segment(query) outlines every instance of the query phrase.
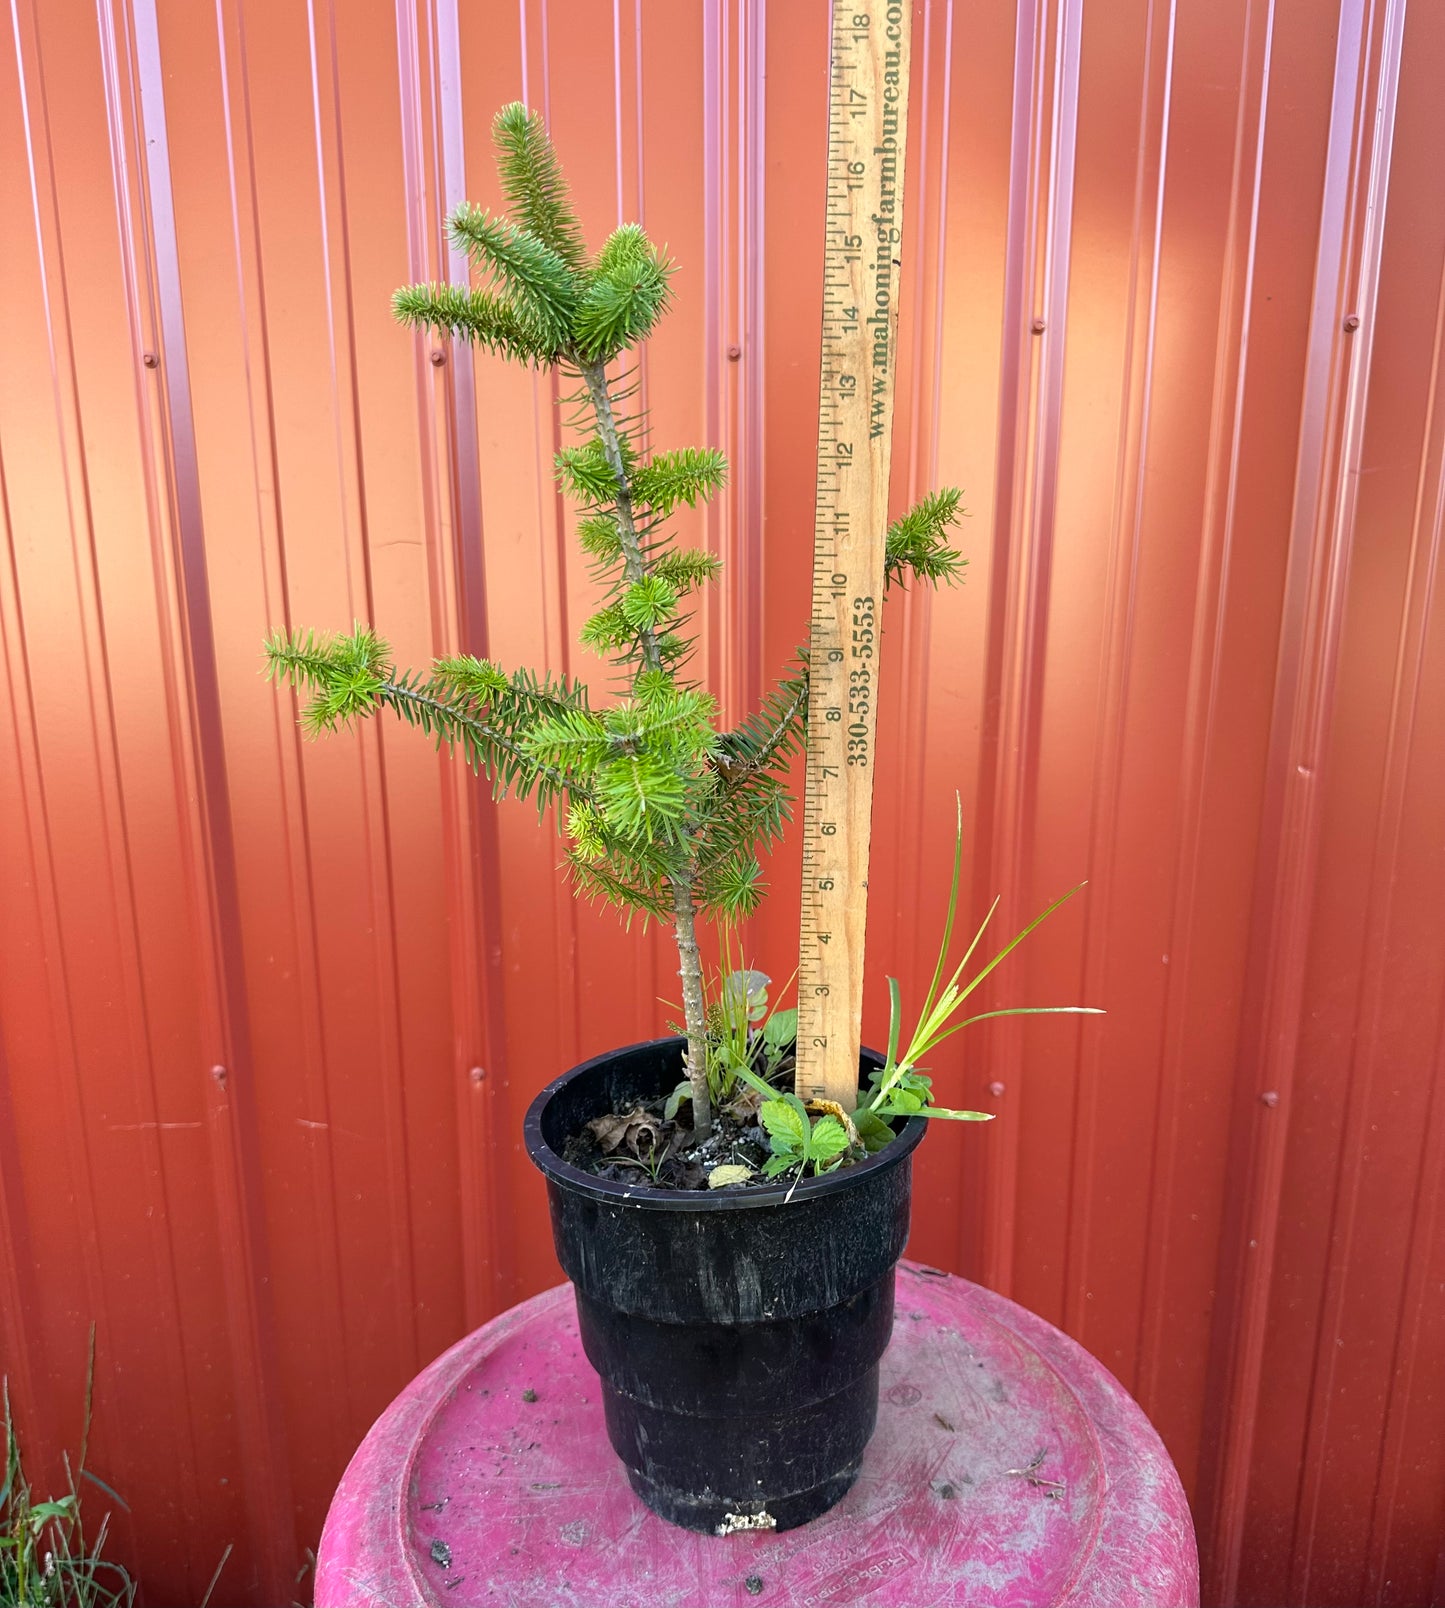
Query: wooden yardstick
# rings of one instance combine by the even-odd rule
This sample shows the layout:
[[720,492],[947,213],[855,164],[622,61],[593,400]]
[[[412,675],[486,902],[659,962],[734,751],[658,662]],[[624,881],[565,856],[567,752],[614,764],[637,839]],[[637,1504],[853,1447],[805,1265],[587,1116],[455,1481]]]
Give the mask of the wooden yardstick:
[[912,0],[833,0],[824,288],[810,655],[811,670],[803,830],[803,871],[796,1090],[804,1099],[833,1099],[850,1112],[857,1103],[861,1012],[878,684],[901,253]]

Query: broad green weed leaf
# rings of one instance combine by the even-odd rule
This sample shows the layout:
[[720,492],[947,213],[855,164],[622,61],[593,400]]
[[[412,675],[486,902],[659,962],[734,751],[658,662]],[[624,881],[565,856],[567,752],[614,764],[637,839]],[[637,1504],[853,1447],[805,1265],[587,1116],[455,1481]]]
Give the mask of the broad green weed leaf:
[[817,1161],[830,1159],[849,1149],[849,1141],[845,1130],[837,1118],[831,1115],[824,1115],[813,1125],[808,1146],[810,1159]]
[[777,1098],[765,1101],[759,1110],[759,1119],[771,1138],[774,1154],[798,1156],[804,1152],[806,1144],[807,1120],[805,1113],[787,1098]]
[[891,1141],[894,1136],[892,1131],[877,1113],[860,1107],[853,1115],[853,1121],[866,1150],[871,1154],[881,1150]]
[[794,1007],[786,1010],[775,1010],[767,1020],[762,1030],[764,1039],[767,1044],[781,1050],[792,1044],[796,1040],[798,1012]]
[[766,1007],[767,990],[772,978],[760,971],[749,969],[731,972],[723,981],[721,996],[724,1011],[730,1021],[756,1021]]

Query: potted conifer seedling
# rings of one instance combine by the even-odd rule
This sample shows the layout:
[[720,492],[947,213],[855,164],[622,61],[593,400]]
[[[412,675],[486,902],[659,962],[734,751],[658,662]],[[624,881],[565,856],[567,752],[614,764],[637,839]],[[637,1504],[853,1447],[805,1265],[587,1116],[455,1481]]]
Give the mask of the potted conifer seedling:
[[[671,927],[680,960],[683,1033],[595,1057],[539,1094],[526,1117],[527,1150],[546,1178],[559,1259],[575,1286],[583,1344],[602,1377],[608,1431],[639,1496],[666,1519],[699,1530],[794,1526],[828,1509],[851,1485],[876,1417],[878,1364],[891,1328],[894,1270],[908,1230],[912,1154],[929,1116],[976,1117],[935,1107],[920,1061],[1000,954],[965,981],[965,962],[944,982],[961,852],[939,966],[910,1044],[900,1040],[896,984],[888,1055],[865,1055],[855,1109],[809,1109],[790,1090],[795,1011],[768,1010],[762,974],[730,968],[708,992],[698,944],[701,921],[731,926],[754,911],[762,894],[760,857],[789,820],[788,763],[805,740],[808,664],[802,653],[756,714],[731,730],[719,729],[716,702],[689,672],[688,607],[720,567],[713,554],[676,545],[668,518],[722,486],[726,463],[712,448],[654,451],[621,360],[649,336],[668,305],[673,265],[634,224],[616,229],[595,254],[587,250],[543,122],[518,103],[500,111],[493,128],[507,215],[463,205],[449,218],[450,235],[481,270],[479,286],[421,285],[398,291],[393,308],[403,324],[459,336],[506,361],[553,367],[566,379],[577,440],[556,455],[557,480],[579,509],[576,531],[602,593],[581,640],[611,664],[617,696],[596,702],[583,682],[461,655],[401,671],[374,631],[280,633],[266,644],[271,673],[304,692],[303,727],[319,734],[386,709],[455,750],[501,792],[532,799],[564,829],[566,870],[578,892]],[[945,489],[926,499],[887,530],[887,580],[952,581],[963,563],[947,536],[959,513],[959,493]]]

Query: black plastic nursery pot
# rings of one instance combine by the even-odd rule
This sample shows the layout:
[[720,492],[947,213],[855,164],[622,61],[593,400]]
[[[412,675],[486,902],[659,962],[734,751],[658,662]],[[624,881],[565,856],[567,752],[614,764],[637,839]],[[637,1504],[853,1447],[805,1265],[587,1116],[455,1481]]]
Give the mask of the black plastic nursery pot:
[[[608,1434],[639,1497],[661,1517],[689,1529],[710,1532],[798,1526],[826,1511],[850,1489],[876,1422],[879,1362],[892,1332],[895,1269],[910,1228],[911,1156],[927,1124],[913,1117],[876,1156],[824,1176],[790,1184],[695,1191],[641,1188],[592,1176],[561,1159],[566,1141],[593,1118],[670,1091],[682,1077],[683,1039],[665,1038],[611,1052],[576,1067],[542,1091],[528,1110],[524,1133],[529,1156],[546,1176],[556,1253],[575,1287],[583,1348],[600,1377]],[[865,1050],[864,1069],[882,1060]]]

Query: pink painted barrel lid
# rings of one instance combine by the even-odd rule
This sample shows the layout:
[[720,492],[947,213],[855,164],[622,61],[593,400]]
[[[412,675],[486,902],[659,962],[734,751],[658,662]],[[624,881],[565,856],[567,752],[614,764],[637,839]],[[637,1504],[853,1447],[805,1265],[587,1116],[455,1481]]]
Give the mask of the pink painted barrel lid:
[[858,1603],[890,1608],[1028,1608],[1068,1604],[1072,1608],[1197,1608],[1199,1567],[1191,1518],[1179,1479],[1153,1427],[1113,1376],[1072,1340],[1019,1306],[968,1282],[905,1262],[899,1268],[895,1333],[882,1363],[879,1423],[855,1488],[830,1513],[794,1531],[709,1537],[680,1530],[652,1515],[633,1494],[604,1432],[597,1379],[581,1350],[570,1287],[553,1289],[497,1318],[438,1358],[383,1413],[352,1460],[333,1500],[318,1555],[317,1608],[357,1605],[537,1608],[819,1608]]

